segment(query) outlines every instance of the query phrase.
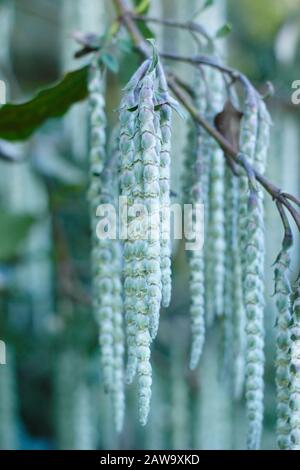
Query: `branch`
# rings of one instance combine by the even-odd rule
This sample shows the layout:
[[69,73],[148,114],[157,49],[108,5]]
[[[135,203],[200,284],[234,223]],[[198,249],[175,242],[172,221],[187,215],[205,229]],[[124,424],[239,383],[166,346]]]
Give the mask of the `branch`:
[[[215,127],[210,124],[199,114],[197,110],[187,97],[174,77],[174,75],[167,74],[167,80],[169,87],[178,100],[185,108],[196,122],[201,126],[216,140],[227,156],[244,169],[247,173],[249,169],[248,163],[245,167],[245,161],[240,158],[238,151]],[[145,40],[135,23],[134,16],[127,7],[126,0],[113,0],[120,21],[127,30],[131,37],[137,50],[145,57],[151,57],[151,48]],[[300,215],[290,203],[288,199],[292,199],[278,187],[271,182],[254,168],[252,168],[253,175],[261,185],[271,196],[276,201],[282,204],[290,212],[300,232]],[[239,72],[219,64],[204,56],[199,56],[192,58],[184,58],[184,60],[194,63],[216,67],[221,71],[230,74],[233,78],[241,80],[244,87],[248,90],[249,84],[248,79]],[[171,58],[175,60],[182,60],[183,56],[177,56],[170,54],[166,57],[165,53],[164,58]]]
[[213,43],[213,39],[212,38],[203,26],[197,23],[191,21],[185,22],[180,22],[176,20],[172,20],[163,18],[157,18],[148,16],[138,15],[131,13],[131,17],[136,21],[148,22],[152,23],[161,24],[168,27],[182,29],[197,33],[204,37],[208,42]]

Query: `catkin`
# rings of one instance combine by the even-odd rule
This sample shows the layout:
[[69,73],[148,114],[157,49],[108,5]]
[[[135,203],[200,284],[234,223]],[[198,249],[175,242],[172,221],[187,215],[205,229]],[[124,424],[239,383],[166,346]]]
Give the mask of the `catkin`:
[[161,297],[160,239],[159,209],[160,205],[160,182],[159,177],[161,141],[157,134],[157,117],[155,114],[154,91],[155,77],[155,71],[150,71],[142,80],[139,101],[139,108],[138,113],[143,165],[144,202],[150,216],[150,222],[148,228],[147,252],[145,258],[145,265],[147,289],[147,303],[146,314],[138,314],[137,338],[138,374],[139,396],[139,412],[141,424],[145,425],[147,420],[150,404],[152,376],[150,357],[151,328],[154,328],[158,321]]
[[[97,223],[96,214],[97,208],[101,202],[100,187],[100,176],[104,168],[106,155],[106,138],[105,129],[106,125],[105,108],[105,104],[103,95],[104,89],[104,76],[102,71],[95,56],[90,66],[88,87],[89,91],[90,121],[90,166],[91,170],[90,181],[89,196],[91,211],[92,249],[93,298],[94,308],[95,313],[99,321],[100,329],[99,339],[101,348],[101,360],[103,375],[104,385],[107,390],[111,389],[113,382],[113,334],[112,311],[109,300],[107,305],[105,305],[107,298],[110,294],[109,289],[109,282],[106,278],[106,269],[110,262],[110,253],[105,240],[103,244],[97,237],[96,232]],[[106,283],[108,291],[105,298]]]
[[290,361],[290,335],[291,313],[291,303],[290,298],[291,292],[291,288],[289,280],[289,273],[291,261],[290,256],[290,243],[283,243],[282,249],[276,261],[274,273],[275,275],[275,283],[276,305],[278,313],[276,322],[277,328],[277,333],[276,344],[277,348],[276,355],[276,376],[277,398],[277,444],[280,449],[289,449],[290,443],[289,403]]
[[[153,61],[146,60],[127,84],[121,105],[120,114],[121,187],[122,195],[128,198],[129,213],[128,233],[124,245],[125,265],[124,269],[125,283],[125,303],[128,345],[127,381],[131,383],[136,372],[138,377],[139,410],[140,422],[146,424],[150,406],[152,375],[150,356],[150,345],[157,332],[161,302],[164,295],[164,306],[170,302],[170,239],[169,228],[164,232],[161,215],[161,206],[165,209],[169,219],[170,137],[170,103],[162,68]],[[130,208],[139,210],[130,212]]]
[[232,232],[233,236],[232,243],[232,264],[233,262],[231,279],[233,319],[232,317],[233,327],[233,391],[235,399],[240,399],[242,396],[245,379],[245,368],[246,336],[246,314],[244,305],[242,275],[241,254],[239,250],[238,229],[238,214],[239,182],[237,178],[232,177],[232,181],[231,182],[233,186],[232,205]]
[[[161,214],[161,267],[162,289],[162,307],[168,307],[171,299],[171,251],[170,228],[170,170],[171,160],[170,156],[171,144],[171,127],[172,107],[167,103],[163,103],[160,108],[161,149],[160,156],[160,192]],[[159,63],[158,69],[159,79],[159,91],[168,99],[168,91],[165,77],[163,69]]]
[[[203,349],[205,334],[205,314],[204,261],[203,247],[199,249],[191,250],[187,252],[190,272],[190,290],[191,304],[190,308],[192,341],[191,347],[190,368],[195,369],[197,365]],[[195,204],[203,204],[203,181],[204,159],[204,149],[205,131],[197,125],[196,129],[192,122],[188,138],[188,148],[186,154],[185,164],[184,185],[183,190],[185,194],[185,202],[192,205],[192,217],[191,224],[195,224]],[[207,104],[206,99],[204,82],[197,77],[196,84],[197,94],[195,103],[200,113],[205,113]]]
[[99,325],[99,339],[101,350],[101,358],[104,387],[111,394],[115,416],[116,429],[120,431],[123,423],[124,409],[123,358],[124,354],[123,321],[122,313],[123,309],[121,276],[122,272],[122,254],[119,240],[96,236],[97,226],[96,211],[99,204],[110,204],[116,208],[118,193],[117,165],[118,153],[118,139],[113,138],[113,142],[117,141],[115,146],[110,148],[109,159],[106,158],[106,147],[104,102],[103,93],[104,89],[103,80],[103,74],[95,58],[90,69],[89,90],[90,94],[91,160],[91,179],[89,195],[91,208],[92,230],[93,289],[94,309]]
[[290,388],[290,398],[289,402],[290,410],[290,426],[291,430],[290,435],[290,440],[291,450],[300,450],[300,284],[298,276],[297,284],[294,293],[293,299],[292,322],[290,327],[291,341],[290,364],[290,375],[291,379]]
[[[264,360],[264,321],[263,317],[264,309],[263,289],[264,271],[264,236],[263,203],[262,196],[255,188],[250,188],[250,196],[248,196],[248,180],[246,176],[242,176],[240,182],[240,204],[239,211],[240,231],[239,248],[242,255],[242,267],[245,309],[247,318],[246,325],[247,340],[246,363],[246,401],[248,425],[247,445],[249,449],[258,449],[260,445],[263,418]],[[258,137],[258,98],[250,84],[247,88],[248,92],[241,126],[240,143],[240,152],[247,162],[261,166],[263,152],[265,152],[266,147]]]
[[[206,249],[206,312],[208,325],[212,324],[215,317],[223,315],[224,274],[225,270],[225,243],[224,210],[224,159],[223,152],[212,137],[208,137],[206,147],[211,161],[210,166],[209,201],[209,212]],[[209,91],[210,93],[207,114],[208,120],[213,123],[216,115],[222,110],[223,104],[223,95],[224,87],[221,74],[215,70],[210,70],[206,80],[209,80]]]
[[[122,259],[123,255],[120,240],[110,240],[110,247],[112,255],[112,263],[110,268],[112,275],[112,294],[113,300],[112,304],[113,318],[114,359],[114,382],[113,386],[112,397],[114,412],[115,427],[118,433],[122,430],[125,410],[124,370],[124,361],[125,343],[123,323],[123,298],[122,275],[123,264]],[[106,168],[103,173],[102,184],[104,189],[110,196],[110,201],[116,208],[119,194],[119,185],[117,173],[120,156],[119,149],[119,129],[117,126],[112,134],[109,155],[110,160],[107,164]]]
[[225,268],[224,295],[224,314],[222,324],[223,345],[222,364],[221,377],[227,381],[231,376],[231,366],[233,359],[233,317],[234,307],[233,303],[234,299],[235,282],[234,275],[234,249],[235,239],[237,235],[236,230],[235,216],[236,200],[237,196],[236,187],[236,179],[228,165],[225,170],[225,241],[226,245]]
[[[135,375],[137,367],[136,340],[136,330],[135,313],[138,308],[146,309],[144,303],[146,287],[144,279],[144,270],[139,269],[135,272],[135,267],[139,268],[142,264],[142,259],[145,249],[145,244],[144,240],[135,240],[133,236],[128,236],[134,229],[135,218],[129,214],[129,210],[133,207],[134,202],[139,203],[143,202],[142,195],[141,170],[141,155],[139,139],[139,135],[137,131],[137,100],[136,91],[139,81],[149,66],[150,61],[145,61],[136,72],[126,87],[124,95],[121,103],[119,116],[120,122],[120,151],[121,155],[120,170],[120,183],[122,196],[127,198],[128,214],[128,233],[124,243],[124,279],[125,301],[126,334],[127,338],[127,358],[126,379],[127,383],[131,383]],[[140,298],[138,304],[136,298],[138,289],[140,293]]]

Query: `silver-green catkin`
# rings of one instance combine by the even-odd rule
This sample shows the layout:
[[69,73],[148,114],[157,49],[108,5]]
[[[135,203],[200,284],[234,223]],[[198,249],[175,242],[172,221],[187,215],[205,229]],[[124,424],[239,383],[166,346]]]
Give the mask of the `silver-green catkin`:
[[[215,317],[223,315],[224,304],[223,304],[225,269],[225,237],[224,214],[224,153],[212,137],[207,138],[207,151],[211,158],[210,171],[209,196],[209,211],[208,224],[205,247],[206,275],[206,312],[208,325],[212,324]],[[207,79],[209,83],[209,89],[208,120],[213,123],[216,115],[222,110],[224,97],[224,83],[221,74],[215,70],[210,70],[207,74]]]
[[[127,381],[132,381],[136,371],[138,376],[139,413],[141,425],[146,424],[150,406],[152,375],[152,370],[150,360],[150,349],[151,341],[157,331],[162,289],[161,283],[160,208],[160,164],[161,138],[159,114],[155,108],[156,67],[149,67],[150,63],[146,61],[135,74],[127,86],[121,105],[120,117],[121,127],[120,147],[121,153],[121,183],[122,195],[129,198],[128,206],[134,205],[140,214],[129,214],[128,235],[124,245],[125,267],[125,303],[128,341],[128,352]],[[131,105],[128,100],[132,101]]]
[[96,55],[90,65],[88,86],[89,92],[90,122],[90,181],[89,196],[91,212],[92,248],[93,303],[94,312],[99,322],[100,329],[99,338],[101,350],[101,362],[103,373],[104,384],[106,389],[111,390],[113,383],[113,334],[112,309],[110,305],[110,301],[106,302],[107,298],[110,294],[105,292],[106,286],[109,282],[106,275],[107,266],[109,266],[111,255],[106,241],[102,242],[97,238],[96,231],[97,224],[96,211],[101,202],[100,185],[100,177],[105,164],[106,152],[106,123],[104,94],[104,74],[100,67]]
[[[114,349],[113,378],[112,400],[113,404],[115,427],[117,432],[121,432],[123,425],[125,408],[124,371],[125,337],[124,333],[123,316],[123,293],[122,278],[123,264],[122,260],[123,256],[123,252],[121,242],[118,237],[114,240],[106,240],[110,245],[112,260],[110,267],[111,277],[111,284],[113,323],[113,345]],[[114,130],[111,137],[111,144],[109,150],[109,159],[101,177],[103,190],[107,195],[106,202],[111,203],[116,208],[118,204],[119,191],[118,170],[120,157],[119,146],[119,127],[117,126]],[[120,228],[117,223],[117,229]]]
[[232,366],[234,356],[233,353],[233,330],[234,302],[235,279],[234,278],[234,246],[237,235],[236,226],[236,215],[235,211],[237,206],[236,201],[237,196],[236,177],[232,172],[228,164],[225,169],[225,241],[226,245],[225,268],[224,293],[224,314],[222,318],[222,327],[223,347],[221,364],[222,364],[220,374],[223,380],[232,382]]
[[[131,383],[136,372],[137,360],[135,346],[136,325],[135,324],[135,281],[133,265],[134,261],[135,246],[132,239],[127,238],[124,242],[124,275],[125,305],[126,332],[127,338],[127,358],[126,379],[127,383]],[[121,129],[120,132],[120,148],[122,156],[121,165],[121,192],[122,196],[127,198],[127,203],[128,209],[133,205],[133,187],[136,183],[133,168],[135,153],[133,137],[135,132],[136,118],[136,113],[121,107],[120,114]],[[130,228],[130,220],[129,216],[128,229]]]
[[241,256],[239,249],[238,230],[238,209],[239,187],[239,182],[238,178],[232,176],[231,182],[233,194],[232,195],[232,232],[233,236],[232,243],[232,275],[231,277],[232,301],[233,345],[233,391],[235,399],[240,399],[243,393],[245,378],[246,330],[246,314],[244,305],[243,290]]
[[106,141],[105,128],[106,124],[104,108],[104,85],[103,74],[95,58],[91,65],[89,82],[90,102],[90,122],[91,142],[90,146],[91,172],[91,178],[89,195],[91,208],[92,228],[92,241],[93,245],[92,254],[94,310],[99,324],[99,338],[101,350],[101,362],[105,389],[110,392],[113,404],[116,430],[121,431],[123,423],[124,411],[124,389],[123,364],[124,350],[123,317],[122,286],[121,278],[122,274],[122,252],[119,239],[99,238],[96,233],[97,220],[96,215],[97,207],[101,204],[110,204],[116,208],[119,192],[117,173],[119,153],[119,142],[114,131],[112,141],[114,145],[110,145],[108,159],[106,155]]
[[[170,228],[170,176],[171,158],[170,154],[171,150],[171,130],[172,108],[168,103],[163,103],[160,108],[160,123],[161,141],[160,164],[160,187],[161,221],[161,267],[162,289],[162,307],[168,307],[171,299],[171,251]],[[162,66],[159,63],[158,67],[159,81],[159,88],[160,92],[168,96],[168,90],[166,80]]]
[[139,417],[142,425],[146,425],[150,407],[152,376],[152,370],[150,360],[151,327],[157,325],[161,300],[161,278],[160,255],[160,182],[159,178],[160,170],[160,161],[161,139],[157,137],[154,95],[155,75],[155,70],[148,72],[142,80],[139,98],[138,110],[139,128],[143,168],[143,179],[144,203],[150,215],[150,221],[147,232],[147,251],[144,261],[147,288],[146,311],[137,312],[137,335],[136,339],[138,363],[137,369],[138,377]]
[[291,287],[289,279],[289,275],[291,262],[290,255],[290,244],[283,246],[281,251],[276,261],[274,272],[275,278],[275,289],[277,313],[276,326],[277,326],[276,349],[276,377],[277,399],[277,425],[276,430],[278,447],[283,450],[289,449],[290,445],[290,420],[289,400],[290,394],[289,390],[290,376],[290,345],[291,305]]
[[[190,272],[190,292],[191,304],[190,308],[192,341],[191,347],[190,368],[195,369],[197,365],[203,349],[205,337],[205,296],[204,273],[204,254],[202,246],[200,249],[188,251],[188,261]],[[186,153],[184,183],[185,204],[192,204],[192,218],[191,223],[195,225],[195,204],[203,204],[203,185],[204,155],[205,149],[204,145],[205,135],[205,131],[201,128],[191,123],[191,128],[188,137],[188,148]],[[201,114],[205,114],[207,105],[205,89],[205,85],[201,77],[197,77],[195,86],[196,92],[196,101],[197,109]]]
[[290,450],[300,450],[300,283],[298,278],[296,287],[294,292],[293,299],[292,322],[290,327],[291,339],[290,364],[290,375],[291,379],[290,384],[290,398],[289,402],[290,410]]
[[[244,299],[247,319],[246,324],[247,341],[246,356],[246,403],[248,423],[247,444],[248,448],[254,450],[259,448],[261,438],[263,418],[264,364],[264,302],[263,293],[264,271],[264,227],[263,198],[261,193],[252,187],[249,196],[248,189],[248,177],[242,176],[240,183],[240,206],[239,210],[240,232],[240,244],[239,248],[242,255],[242,272],[244,292]],[[249,164],[255,165],[261,169],[268,143],[264,142],[259,136],[258,115],[258,98],[249,84],[241,126],[240,141],[240,152]]]
[[[120,124],[120,151],[121,155],[120,170],[120,183],[122,196],[127,198],[128,230],[129,232],[134,230],[134,217],[129,215],[130,207],[131,209],[134,203],[143,203],[142,194],[141,157],[138,128],[137,111],[137,101],[136,92],[139,81],[149,66],[149,61],[145,61],[136,72],[126,87],[121,103],[119,116]],[[144,271],[136,268],[138,263],[140,266],[143,255],[145,242],[141,240],[135,240],[133,237],[127,236],[124,241],[124,293],[127,345],[127,357],[126,382],[131,383],[135,375],[137,367],[136,340],[136,323],[135,314],[138,307],[142,306],[145,293]],[[141,299],[137,302],[137,290],[139,290]]]

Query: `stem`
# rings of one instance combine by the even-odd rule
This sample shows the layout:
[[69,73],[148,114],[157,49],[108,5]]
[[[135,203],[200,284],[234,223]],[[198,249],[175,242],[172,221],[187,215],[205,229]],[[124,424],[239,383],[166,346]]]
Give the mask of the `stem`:
[[[167,79],[168,85],[177,99],[185,108],[194,120],[208,132],[220,145],[227,157],[243,168],[247,173],[249,170],[248,163],[245,167],[245,161],[239,157],[238,151],[215,127],[211,125],[201,116],[182,90],[173,74],[168,74]],[[134,16],[127,6],[126,0],[113,0],[119,19],[127,30],[131,37],[137,50],[145,57],[150,57],[151,50],[135,23]],[[252,168],[253,174],[256,179],[267,192],[271,195],[273,199],[281,203],[290,212],[300,232],[300,215],[287,199],[292,199],[291,196],[282,192],[280,188],[276,186],[254,168]],[[200,64],[210,66],[217,68],[222,72],[230,74],[232,78],[240,80],[246,90],[249,90],[249,85],[252,89],[252,86],[246,77],[233,69],[224,66],[204,56],[198,56],[189,58],[172,54],[161,54],[163,57],[175,60],[182,60],[194,64]]]
[[185,22],[180,22],[176,20],[167,19],[163,18],[158,18],[147,16],[132,14],[130,15],[135,21],[148,22],[152,23],[161,24],[168,27],[182,29],[198,33],[204,37],[208,42],[213,42],[211,37],[202,25],[191,21]]

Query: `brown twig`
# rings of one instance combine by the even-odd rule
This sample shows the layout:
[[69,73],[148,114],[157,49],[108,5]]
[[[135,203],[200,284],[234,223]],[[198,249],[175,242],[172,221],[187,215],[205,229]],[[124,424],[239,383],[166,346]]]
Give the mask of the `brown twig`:
[[293,202],[300,207],[300,199],[293,195],[285,192],[283,193],[282,193],[285,198],[288,199]]
[[131,12],[131,17],[136,21],[146,22],[160,24],[172,28],[177,28],[197,33],[204,37],[209,43],[212,43],[212,38],[203,26],[199,24],[192,21],[182,22],[175,20],[168,19],[162,18],[158,18],[149,16],[137,15]]
[[[213,126],[207,122],[190,101],[174,77],[174,74],[167,76],[168,86],[178,100],[185,108],[194,120],[208,132],[219,144],[227,156],[240,166],[247,172],[249,167],[245,168],[245,164],[244,160],[239,158],[238,149],[234,148],[230,142]],[[151,49],[143,37],[135,23],[134,17],[127,7],[126,0],[113,0],[119,19],[127,30],[131,37],[136,48],[143,56],[148,57],[151,55]],[[271,182],[254,168],[252,168],[254,177],[271,196],[276,201],[283,205],[290,212],[300,232],[300,215],[290,203],[286,194],[278,187]],[[185,59],[191,63],[194,63],[216,67],[221,71],[230,74],[233,78],[241,80],[246,89],[249,87],[250,83],[244,75],[230,68],[224,66],[204,56],[199,56]],[[165,54],[164,57],[178,60],[182,60],[184,57],[173,54]]]

